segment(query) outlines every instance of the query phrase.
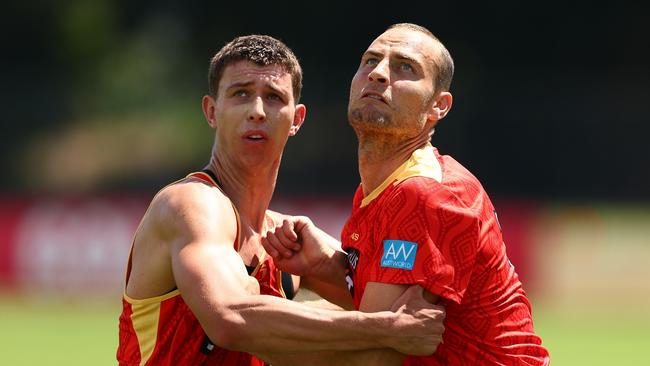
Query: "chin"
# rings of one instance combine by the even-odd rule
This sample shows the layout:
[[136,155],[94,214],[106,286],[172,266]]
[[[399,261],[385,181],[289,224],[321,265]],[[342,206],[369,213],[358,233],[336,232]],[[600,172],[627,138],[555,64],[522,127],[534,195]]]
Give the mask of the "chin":
[[373,126],[376,128],[382,126],[390,126],[392,120],[390,116],[377,110],[372,108],[363,107],[350,110],[348,114],[348,118],[351,125],[356,126]]
[[255,151],[250,150],[242,154],[241,160],[247,168],[252,168],[256,169],[263,168],[267,168],[271,165],[282,156],[280,153],[278,157],[277,150],[266,148],[268,149],[262,149]]

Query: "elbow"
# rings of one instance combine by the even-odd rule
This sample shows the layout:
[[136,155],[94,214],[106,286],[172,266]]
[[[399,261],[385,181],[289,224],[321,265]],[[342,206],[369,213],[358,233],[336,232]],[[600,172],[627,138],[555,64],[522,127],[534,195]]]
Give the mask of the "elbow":
[[247,340],[247,334],[245,330],[245,322],[237,313],[231,310],[227,310],[220,313],[208,329],[205,329],[207,335],[214,344],[221,348],[236,351],[246,351],[242,348],[247,344],[251,344]]

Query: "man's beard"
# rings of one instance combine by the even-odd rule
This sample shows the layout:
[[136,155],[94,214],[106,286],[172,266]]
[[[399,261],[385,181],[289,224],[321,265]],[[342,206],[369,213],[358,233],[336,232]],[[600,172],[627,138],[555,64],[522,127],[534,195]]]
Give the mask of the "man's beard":
[[373,108],[366,108],[362,107],[349,110],[348,115],[348,119],[350,124],[354,127],[360,127],[368,129],[374,129],[386,127],[391,125],[392,120],[391,116],[383,113]]

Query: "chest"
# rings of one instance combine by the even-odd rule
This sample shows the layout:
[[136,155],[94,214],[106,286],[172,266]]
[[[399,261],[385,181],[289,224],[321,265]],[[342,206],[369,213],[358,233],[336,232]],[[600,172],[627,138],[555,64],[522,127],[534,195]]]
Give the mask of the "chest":
[[235,247],[239,255],[246,266],[250,266],[254,267],[264,260],[265,252],[261,244],[261,237],[258,235],[243,236],[239,243],[239,248]]
[[259,284],[261,294],[283,297],[282,296],[280,272],[275,265],[271,257],[267,255],[262,246],[259,235],[247,235],[241,239],[238,253],[245,265],[249,276],[254,277]]

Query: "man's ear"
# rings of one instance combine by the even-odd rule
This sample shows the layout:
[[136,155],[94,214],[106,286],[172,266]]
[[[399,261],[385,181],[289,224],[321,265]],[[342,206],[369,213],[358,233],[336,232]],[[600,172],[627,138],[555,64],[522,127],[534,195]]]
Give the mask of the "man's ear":
[[304,122],[305,121],[306,113],[306,106],[302,104],[298,104],[295,109],[293,121],[289,131],[289,136],[294,136],[298,131]]
[[430,111],[429,117],[429,121],[436,123],[447,115],[451,108],[453,103],[453,98],[451,93],[443,91],[438,94],[435,98]]
[[204,95],[202,99],[202,109],[207,122],[211,128],[216,129],[217,123],[215,115],[216,105],[216,99],[209,95]]

